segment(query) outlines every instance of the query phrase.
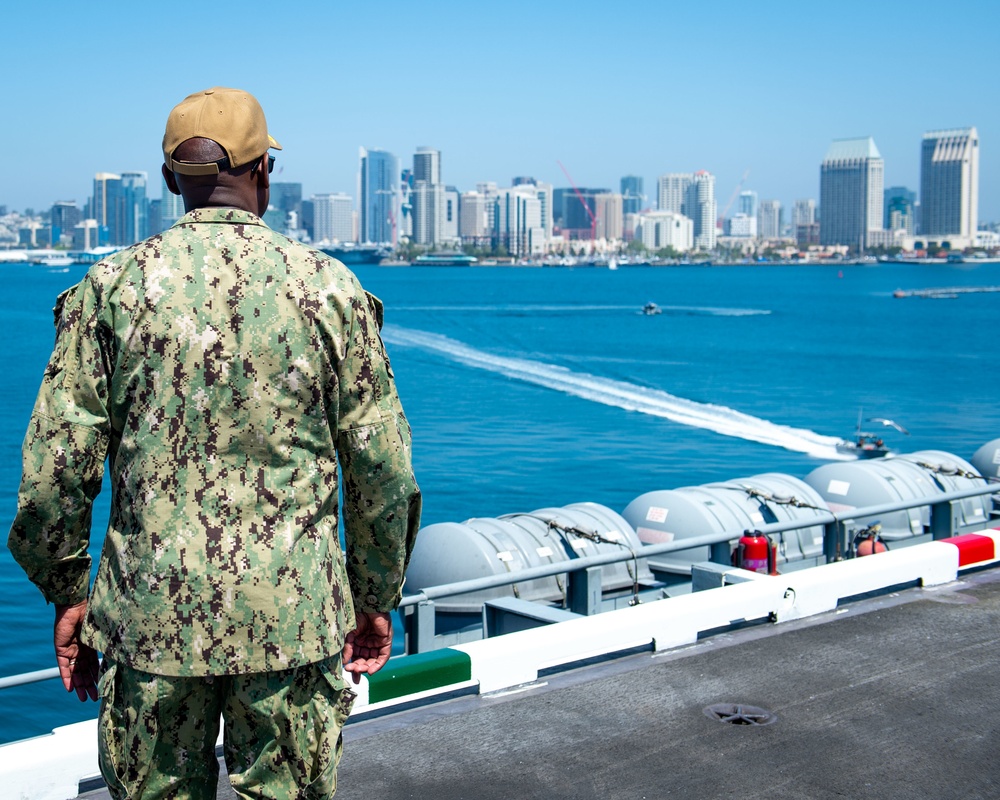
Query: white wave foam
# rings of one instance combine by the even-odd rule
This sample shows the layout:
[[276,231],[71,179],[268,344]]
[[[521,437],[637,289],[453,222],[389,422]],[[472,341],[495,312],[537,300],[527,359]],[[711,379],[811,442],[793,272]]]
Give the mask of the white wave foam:
[[845,458],[834,449],[840,439],[811,431],[776,424],[723,406],[687,400],[660,390],[570,370],[563,367],[527,359],[499,356],[474,348],[445,336],[387,324],[382,332],[384,339],[394,345],[420,348],[438,354],[465,365],[485,370],[599,403],[668,419],[681,424],[713,431],[720,434],[780,447],[826,460],[836,460]]
[[[603,311],[625,311],[641,313],[641,307],[637,305],[611,305],[533,304],[471,304],[467,305],[427,305],[393,306],[394,312],[445,312],[468,313],[567,313]],[[669,315],[708,316],[751,316],[770,315],[772,311],[765,309],[688,306],[668,306],[660,306],[662,313]]]

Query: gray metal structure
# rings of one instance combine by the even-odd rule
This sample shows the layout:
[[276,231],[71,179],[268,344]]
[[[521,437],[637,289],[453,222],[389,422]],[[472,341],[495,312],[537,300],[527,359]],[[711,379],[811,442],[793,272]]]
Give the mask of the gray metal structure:
[[758,529],[769,524],[789,522],[798,523],[795,529],[781,532],[777,537],[779,565],[799,562],[802,567],[823,563],[823,517],[829,511],[821,496],[802,480],[779,473],[766,473],[707,485],[649,492],[633,500],[622,513],[626,521],[634,527],[640,540],[647,545],[681,541],[708,534],[729,532],[736,535],[713,552],[706,546],[680,550],[651,562],[652,568],[669,573],[691,575],[691,564],[709,560],[721,561],[736,544],[736,540],[743,531]]
[[973,466],[982,477],[1000,482],[1000,437],[985,444],[976,451],[971,460]]
[[[649,584],[654,580],[644,559],[630,558],[630,554],[641,554],[643,547],[632,528],[619,514],[604,506],[593,503],[579,503],[560,508],[546,508],[527,513],[515,513],[496,518],[474,518],[462,523],[440,523],[427,526],[420,531],[407,574],[407,588],[418,590],[464,580],[509,574],[513,577],[527,569],[554,564],[591,555],[622,554],[627,560],[606,565],[601,570],[601,592],[606,593],[623,590],[630,593],[636,583]],[[524,600],[569,604],[567,574],[552,573],[542,577],[448,597],[437,605],[441,613],[480,615],[484,602],[510,596]]]
[[[927,450],[883,459],[825,464],[812,472],[804,479],[824,500],[831,511],[847,513],[859,508],[916,499],[933,501],[936,496],[983,485],[984,481],[974,467],[962,458],[943,451]],[[882,525],[882,538],[890,542],[910,539],[932,533],[929,506],[925,503],[890,513],[856,518],[859,528],[877,521]],[[990,501],[985,495],[965,499],[955,505],[955,529],[959,532],[984,526],[990,515]]]

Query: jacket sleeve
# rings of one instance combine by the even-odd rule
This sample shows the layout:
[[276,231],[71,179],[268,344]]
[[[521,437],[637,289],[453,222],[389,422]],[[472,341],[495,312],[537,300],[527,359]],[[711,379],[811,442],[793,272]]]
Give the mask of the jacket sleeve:
[[107,410],[107,366],[97,319],[97,302],[92,288],[86,280],[57,300],[56,314],[57,328],[56,341],[28,426],[22,450],[22,476],[18,498],[18,509],[8,539],[8,549],[49,603],[74,604],[87,599],[91,564],[87,549],[89,544],[92,504],[100,490],[109,439],[109,420]]
[[404,575],[419,526],[421,496],[412,471],[411,432],[400,403],[391,370],[380,335],[381,302],[358,289],[350,308],[351,321],[347,331],[346,354],[341,369],[337,445],[343,475],[344,519],[348,576],[356,609],[367,612],[384,612],[396,608],[401,597]]

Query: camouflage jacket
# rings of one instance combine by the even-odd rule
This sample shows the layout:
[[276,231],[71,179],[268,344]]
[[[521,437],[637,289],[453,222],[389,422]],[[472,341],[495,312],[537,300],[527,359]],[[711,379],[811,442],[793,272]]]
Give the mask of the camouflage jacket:
[[[85,642],[139,669],[157,674],[198,676],[281,670],[333,656],[354,624],[354,610],[386,611],[396,607],[419,519],[420,495],[411,470],[411,439],[379,333],[381,305],[341,263],[272,231],[255,215],[235,209],[207,208],[190,212],[167,231],[99,262],[57,304],[57,337],[24,442],[19,508],[8,541],[9,549],[50,603],[71,604],[87,599],[90,576],[89,535],[92,500],[99,493],[106,459],[113,493],[110,518],[84,629]],[[338,538],[338,458],[342,472],[346,558]]]

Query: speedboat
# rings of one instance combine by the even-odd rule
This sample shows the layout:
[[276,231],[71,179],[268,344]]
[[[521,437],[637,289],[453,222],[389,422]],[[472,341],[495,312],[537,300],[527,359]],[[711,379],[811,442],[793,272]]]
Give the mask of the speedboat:
[[662,309],[654,302],[649,302],[645,304],[642,310],[642,314],[649,316],[654,315],[658,315],[662,313]]
[[[861,414],[859,414],[858,425],[855,435],[852,440],[843,440],[835,446],[836,452],[847,455],[853,455],[860,459],[880,458],[889,455],[892,451],[878,434],[863,431],[861,427]],[[892,427],[904,434],[909,435],[908,430],[888,418],[868,418],[868,422],[878,423],[888,427]]]

